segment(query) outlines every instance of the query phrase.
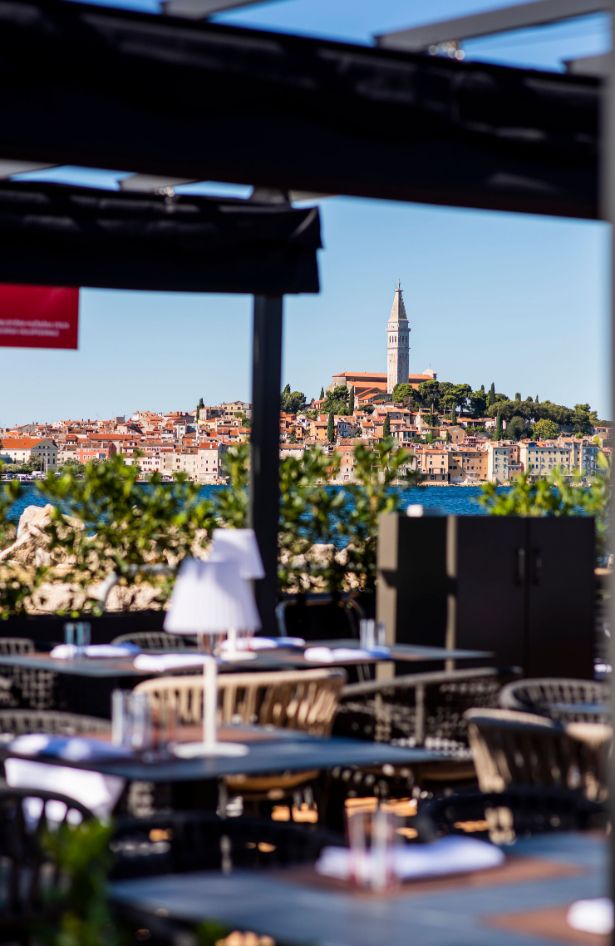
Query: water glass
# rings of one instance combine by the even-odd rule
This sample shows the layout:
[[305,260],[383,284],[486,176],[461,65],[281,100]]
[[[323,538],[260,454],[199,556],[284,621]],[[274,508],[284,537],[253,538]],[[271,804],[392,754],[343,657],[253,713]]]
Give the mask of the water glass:
[[398,877],[396,869],[396,854],[401,845],[401,840],[398,831],[400,819],[392,810],[380,805],[375,811],[359,810],[347,812],[347,825],[351,867],[350,878],[357,886],[382,891],[390,889],[398,885]]
[[115,690],[112,694],[112,743],[131,752],[140,753],[152,748],[152,718],[149,699],[147,694],[123,690]]
[[90,644],[91,638],[91,626],[89,622],[69,622],[64,625],[64,636],[65,644],[74,649],[74,654],[75,658],[85,657],[87,648]]
[[379,647],[383,647],[387,646],[386,625],[384,621],[378,621],[376,624],[376,645]]
[[375,621],[372,619],[362,619],[359,626],[360,638],[360,646],[362,649],[370,651],[374,648],[376,641],[376,634]]

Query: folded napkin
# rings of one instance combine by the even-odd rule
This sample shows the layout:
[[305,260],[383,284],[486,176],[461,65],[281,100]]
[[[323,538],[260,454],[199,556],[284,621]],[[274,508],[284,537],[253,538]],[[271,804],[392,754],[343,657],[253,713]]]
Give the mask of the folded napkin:
[[[407,880],[449,875],[493,868],[503,863],[504,855],[498,848],[486,842],[459,836],[450,836],[426,845],[418,844],[392,847],[390,867],[393,875],[402,880]],[[321,874],[339,879],[348,879],[356,874],[358,856],[363,862],[361,873],[369,877],[371,861],[375,872],[378,867],[376,860],[382,855],[375,851],[361,856],[346,848],[328,847],[323,849],[315,868]]]
[[[238,639],[235,643],[234,650],[239,651],[260,651],[287,648],[303,648],[305,645],[305,640],[301,638],[289,637],[270,638],[264,637],[256,636],[249,639]],[[222,652],[228,651],[230,645],[230,641],[223,641],[221,648]]]
[[134,669],[150,672],[163,672],[176,669],[203,666],[207,658],[204,655],[188,653],[184,654],[179,653],[155,655],[140,653],[134,660]]
[[612,932],[614,923],[613,902],[607,898],[597,898],[589,900],[581,900],[572,904],[567,913],[567,924],[578,931],[606,936]]
[[[82,652],[87,658],[122,658],[129,657],[140,652],[140,648],[135,645],[129,643],[114,645],[110,644],[90,645],[84,648]],[[54,647],[50,652],[50,656],[57,659],[72,659],[78,654],[78,648],[74,645],[61,644]]]
[[[8,757],[4,763],[7,784],[13,787],[50,790],[76,800],[100,817],[107,817],[116,805],[124,786],[124,779],[95,772],[76,769],[72,767]],[[40,756],[51,755],[70,761],[84,761],[89,759],[122,757],[126,755],[126,750],[98,740],[39,734],[30,734],[17,737],[10,745],[10,750],[25,755]],[[37,799],[30,799],[26,814],[35,819]],[[62,819],[62,811],[58,810],[57,819]]]
[[359,658],[365,658],[370,659],[372,656],[372,652],[359,648],[330,648],[323,646],[308,647],[304,652],[305,659],[312,662],[330,662],[351,660],[355,660]]
[[51,735],[34,733],[17,736],[9,744],[10,751],[20,755],[37,756],[50,756],[71,761],[84,761],[102,758],[120,758],[126,756],[126,749],[98,739],[78,736]]

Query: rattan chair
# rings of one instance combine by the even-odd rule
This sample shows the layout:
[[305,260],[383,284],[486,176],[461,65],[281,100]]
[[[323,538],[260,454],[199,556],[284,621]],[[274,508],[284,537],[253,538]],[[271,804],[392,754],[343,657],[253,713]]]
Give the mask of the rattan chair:
[[[611,719],[606,707],[609,700],[609,685],[604,682],[577,679],[555,678],[537,678],[514,681],[504,687],[500,695],[500,706],[505,709],[541,715],[567,722],[578,721],[608,723]],[[596,704],[600,708],[593,712],[582,711],[575,712],[574,704]]]
[[512,786],[553,786],[583,793],[589,800],[602,801],[606,798],[606,762],[612,739],[612,727],[597,723],[576,723],[564,724],[535,715],[500,709],[488,710],[471,710],[466,714],[469,738],[481,790],[487,792],[501,792]]
[[31,943],[31,928],[33,920],[42,920],[45,889],[57,888],[60,880],[59,870],[42,840],[48,830],[56,830],[65,824],[77,824],[94,816],[87,808],[74,800],[61,795],[33,789],[0,788],[0,904],[0,942],[23,945]]
[[134,644],[144,651],[157,650],[167,650],[174,651],[190,649],[196,649],[197,644],[196,636],[170,634],[163,631],[143,631],[117,636],[112,640],[111,644]]
[[602,829],[606,821],[606,810],[603,804],[590,800],[577,792],[554,787],[522,786],[510,788],[503,792],[467,792],[437,797],[423,805],[414,823],[420,839],[428,841],[436,837],[451,834],[470,834],[474,837],[485,837],[496,843],[513,843],[517,838],[555,831],[577,831]]
[[[0,670],[0,705],[6,707],[18,707],[36,709],[52,709],[56,704],[56,675],[52,672],[35,669],[2,666]],[[0,655],[20,655],[35,652],[34,641],[28,638],[0,637]]]
[[33,733],[72,735],[91,733],[96,734],[106,734],[110,732],[110,723],[100,718],[59,711],[39,710],[17,710],[0,710],[0,735],[19,735]]
[[472,707],[496,706],[502,683],[509,676],[494,668],[471,669],[397,676],[388,681],[353,684],[344,688],[334,724],[335,734],[366,740],[413,747],[420,746],[446,753],[452,758],[469,760],[471,756],[468,745],[465,712]]
[[[307,671],[288,671],[257,673],[241,673],[218,676],[218,725],[235,724],[270,726],[301,731],[320,736],[329,736],[339,699],[346,677],[342,670],[319,669]],[[174,707],[179,725],[195,726],[203,719],[203,676],[181,676],[148,680],[139,684],[134,691],[148,694],[156,711],[163,712],[166,706]],[[318,773],[311,771],[277,776],[248,777],[238,776],[226,779],[226,784],[230,791],[253,801],[273,799],[280,800],[313,782]]]

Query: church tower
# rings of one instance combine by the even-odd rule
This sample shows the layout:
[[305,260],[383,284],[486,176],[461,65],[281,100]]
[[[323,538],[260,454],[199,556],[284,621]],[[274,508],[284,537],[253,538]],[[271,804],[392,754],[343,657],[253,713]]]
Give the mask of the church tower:
[[396,385],[400,383],[408,383],[409,375],[409,337],[410,329],[405,308],[401,286],[398,281],[387,326],[387,393],[391,394]]

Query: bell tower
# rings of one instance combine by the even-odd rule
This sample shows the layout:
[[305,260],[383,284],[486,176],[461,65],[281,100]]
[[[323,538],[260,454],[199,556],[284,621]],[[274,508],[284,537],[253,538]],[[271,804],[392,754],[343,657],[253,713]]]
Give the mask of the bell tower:
[[408,383],[409,375],[409,337],[410,329],[404,303],[401,285],[398,281],[387,326],[387,393],[391,394],[396,385],[402,383]]

